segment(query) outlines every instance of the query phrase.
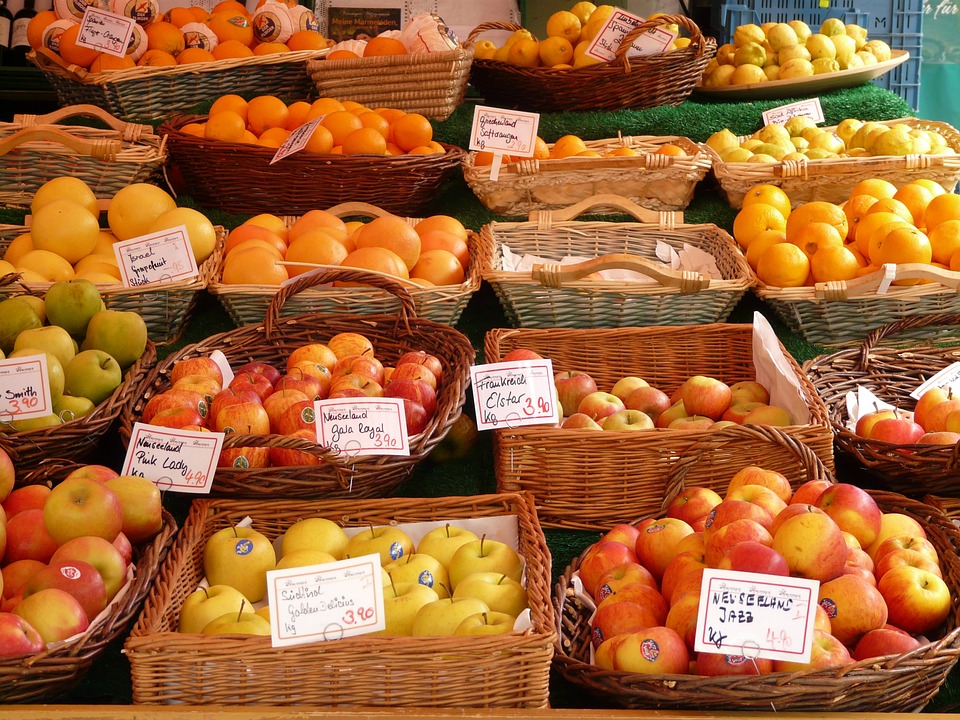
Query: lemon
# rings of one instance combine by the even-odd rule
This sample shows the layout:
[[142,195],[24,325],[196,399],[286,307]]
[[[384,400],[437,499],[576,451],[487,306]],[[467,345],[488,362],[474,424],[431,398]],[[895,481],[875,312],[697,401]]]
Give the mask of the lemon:
[[100,212],[96,196],[92,190],[82,179],[70,176],[61,176],[45,182],[36,192],[31,202],[31,213],[35,214],[43,206],[55,200],[64,199],[73,201],[87,209],[94,217],[98,217]]
[[573,59],[574,53],[574,49],[570,42],[565,38],[557,36],[553,36],[546,39],[539,44],[539,55],[541,63],[545,66],[552,67],[562,64],[569,64]]
[[552,14],[548,19],[546,25],[546,29],[548,37],[561,37],[572,43],[578,42],[582,28],[580,19],[573,12],[562,10]]
[[53,282],[72,279],[75,274],[73,268],[70,263],[58,254],[47,250],[34,249],[21,256],[16,265],[18,271],[29,271],[41,277],[43,282]]
[[213,225],[206,216],[194,209],[185,207],[177,207],[160,215],[148,228],[146,232],[151,233],[170,229],[181,225],[186,227],[188,238],[195,258],[198,265],[208,258],[213,253],[216,243],[216,231]]
[[109,227],[119,240],[126,240],[146,234],[154,221],[165,212],[176,208],[176,201],[163,189],[146,183],[134,183],[119,190],[112,199],[107,212]]
[[474,57],[479,60],[488,59],[492,59],[497,49],[496,45],[490,40],[479,40],[475,45],[475,52]]
[[539,44],[536,40],[522,38],[517,40],[511,45],[507,56],[507,60],[510,64],[522,67],[536,67],[540,65],[539,48]]
[[30,230],[34,248],[55,253],[71,264],[90,253],[96,244],[99,236],[99,226],[97,217],[89,212],[86,207],[68,199],[56,199],[40,207],[34,214]]
[[593,3],[585,0],[576,3],[571,7],[570,12],[574,14],[578,19],[582,26],[586,24],[594,10],[596,10],[596,5]]

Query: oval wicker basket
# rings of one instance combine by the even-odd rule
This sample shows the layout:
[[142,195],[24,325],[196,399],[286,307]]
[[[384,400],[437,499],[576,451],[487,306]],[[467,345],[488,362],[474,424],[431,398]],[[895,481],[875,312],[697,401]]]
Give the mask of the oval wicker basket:
[[[120,435],[127,444],[144,405],[150,397],[170,387],[169,372],[179,359],[208,355],[219,349],[234,367],[253,360],[283,366],[290,351],[309,342],[323,342],[338,332],[358,332],[371,339],[377,354],[387,365],[408,350],[425,350],[438,357],[444,365],[444,375],[438,387],[436,412],[423,432],[410,438],[410,456],[365,456],[352,458],[305,439],[281,435],[228,435],[223,447],[258,447],[298,449],[320,458],[320,465],[254,468],[218,467],[211,487],[214,495],[253,498],[365,498],[390,496],[445,435],[461,413],[475,352],[468,338],[449,326],[418,318],[412,298],[397,281],[357,270],[345,269],[304,274],[280,290],[272,300],[263,323],[216,334],[171,354],[148,375],[140,394],[130,397],[120,416]],[[306,313],[288,318],[280,316],[286,300],[301,291],[335,280],[357,282],[383,289],[401,298],[399,313],[366,315]]]
[[[625,36],[614,60],[571,69],[527,68],[489,59],[474,59],[469,79],[489,105],[539,112],[560,112],[572,110],[591,110],[640,109],[679,104],[689,97],[708,62],[716,54],[716,40],[702,35],[699,27],[688,17],[675,15],[663,15],[646,21]],[[674,24],[690,33],[691,42],[688,47],[659,54],[628,58],[627,52],[635,39],[654,28]],[[468,42],[473,42],[484,32],[491,30],[517,31],[522,26],[504,22],[488,22],[476,26],[468,36]]]
[[[870,491],[882,511],[903,513],[919,521],[939,553],[945,579],[951,590],[951,612],[944,625],[931,635],[936,638],[910,653],[868,659],[842,666],[750,676],[648,675],[607,670],[590,663],[590,606],[574,593],[572,579],[584,555],[574,559],[556,583],[553,598],[560,629],[553,668],[571,683],[616,706],[634,709],[662,708],[719,711],[762,711],[810,713],[857,711],[874,713],[920,711],[938,692],[960,655],[960,534],[950,519],[935,507],[893,493]],[[730,428],[708,437],[687,449],[666,479],[671,492],[664,504],[686,486],[702,485],[723,493],[736,465],[729,462],[728,447],[742,442],[745,434],[755,434],[760,428]],[[813,452],[773,427],[762,431],[773,453],[794,457],[799,473],[786,473],[794,488],[809,478],[832,477]]]

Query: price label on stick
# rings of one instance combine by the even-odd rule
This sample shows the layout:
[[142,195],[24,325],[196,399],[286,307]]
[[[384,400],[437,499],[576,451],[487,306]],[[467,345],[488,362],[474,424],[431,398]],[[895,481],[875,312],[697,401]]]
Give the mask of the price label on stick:
[[0,424],[15,420],[23,420],[47,416],[53,413],[52,399],[49,384],[49,374],[46,356],[41,354],[8,359],[0,361]]
[[[585,51],[585,55],[603,62],[609,62],[615,59],[616,53],[622,44],[625,37],[644,22],[643,18],[620,9],[615,9],[605,25],[601,28]],[[664,52],[678,35],[662,27],[654,27],[634,40],[628,53],[628,57],[643,56]]]
[[134,19],[123,15],[113,13],[87,6],[80,24],[76,44],[115,56],[122,57],[126,55],[131,37],[136,23]]
[[514,155],[522,157],[532,157],[534,153],[539,122],[539,114],[477,105],[475,109],[469,144],[469,149],[492,152],[494,156],[490,178],[494,181],[498,180],[500,165],[504,154]]
[[271,165],[288,156],[304,149],[307,145],[316,128],[321,124],[324,116],[320,116],[309,121],[301,125],[294,129],[283,143],[278,148],[270,163]]
[[813,638],[813,626],[820,582],[802,578],[786,577],[726,570],[706,569],[703,575],[695,641],[696,651],[800,662],[809,662]]
[[376,455],[410,455],[405,412],[403,400],[398,398],[375,397],[369,398],[347,397],[316,401],[314,405],[316,416],[317,442],[353,456]]
[[138,287],[149,284],[177,282],[197,277],[199,272],[189,239],[187,228],[181,225],[173,228],[115,243],[113,247],[120,271],[122,283],[127,287]]
[[225,434],[154,426],[143,423],[135,423],[121,471],[123,475],[137,475],[153,481],[160,489],[185,493],[204,494],[209,493],[222,446]]
[[554,375],[551,360],[540,359],[484,364],[471,367],[471,381],[477,416],[477,425],[480,430],[531,425],[556,424],[558,417],[554,389]]
[[809,118],[819,124],[825,120],[819,97],[776,107],[763,112],[762,117],[764,124],[785,124],[790,118],[800,116]]

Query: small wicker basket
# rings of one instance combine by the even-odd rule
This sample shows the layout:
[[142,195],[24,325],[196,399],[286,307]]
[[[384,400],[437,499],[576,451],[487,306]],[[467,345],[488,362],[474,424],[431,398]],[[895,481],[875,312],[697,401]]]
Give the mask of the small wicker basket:
[[[457,285],[424,288],[410,283],[406,288],[414,300],[418,317],[449,325],[455,325],[471,296],[480,288],[483,268],[486,262],[483,248],[476,233],[468,230],[469,265],[464,281]],[[335,287],[331,285],[303,291],[287,300],[284,306],[283,317],[309,312],[370,314],[377,313],[397,313],[400,302],[394,295],[372,287]],[[277,292],[277,287],[270,285],[239,285],[221,283],[222,264],[207,287],[208,291],[220,301],[237,326],[261,322],[269,304]],[[382,209],[367,203],[342,203],[326,210],[339,217],[380,217],[387,214]],[[421,218],[405,218],[408,224],[415,226]],[[287,218],[289,224],[296,218]]]
[[[494,436],[495,467],[498,491],[530,491],[536,499],[541,522],[546,526],[599,531],[619,522],[629,522],[658,513],[666,493],[665,478],[679,456],[711,430],[656,429],[633,432],[575,430],[544,426],[497,429]],[[554,371],[579,370],[588,372],[600,388],[610,388],[619,378],[635,374],[669,395],[692,375],[708,375],[729,383],[757,378],[752,351],[753,325],[718,323],[692,326],[569,330],[565,329],[495,329],[487,333],[484,344],[485,362],[497,362],[512,349],[527,348],[551,359]],[[784,356],[799,385],[811,415],[809,424],[784,428],[791,437],[808,444],[829,469],[833,469],[833,435],[823,403],[797,363],[784,350]],[[740,459],[759,458],[770,444],[745,442],[732,447]],[[786,457],[769,457],[772,469],[778,469]]]
[[430,119],[441,121],[447,119],[464,100],[474,54],[474,44],[468,43],[460,47],[441,52],[330,60],[323,58],[308,61],[306,69],[315,86],[317,96],[354,101],[370,107],[391,107],[410,113],[419,113]]
[[[722,193],[732,208],[740,208],[745,194],[756,184],[772,184],[782,188],[789,196],[793,206],[812,201],[845,202],[856,184],[865,179],[880,178],[899,186],[921,178],[926,178],[938,183],[948,192],[952,192],[960,179],[960,132],[947,123],[907,117],[879,122],[888,126],[903,124],[915,129],[937,131],[944,137],[953,153],[896,156],[843,157],[806,161],[783,161],[774,163],[724,162],[712,148],[704,146],[712,160],[713,171]],[[824,128],[829,131],[836,127]]]
[[[309,502],[266,499],[255,503],[226,500],[197,500],[124,648],[130,662],[135,704],[317,706],[362,706],[422,708],[547,708],[550,662],[556,637],[556,625],[549,598],[551,558],[530,497],[521,493],[461,497]],[[205,541],[214,532],[250,516],[253,526],[273,540],[295,521],[305,517],[328,517],[345,526],[390,524],[464,518],[492,518],[517,515],[520,554],[526,561],[526,581],[532,625],[527,631],[474,637],[385,636],[374,634],[274,649],[267,637],[224,635],[216,637],[177,633],[178,619],[183,602],[203,578],[202,558]]]
[[[710,167],[710,158],[703,148],[684,137],[662,136],[621,136],[616,138],[586,141],[586,147],[602,154],[623,147],[638,151],[637,156],[595,157],[571,157],[547,160],[525,159],[503,164],[496,179],[491,179],[491,166],[476,166],[477,152],[471,152],[463,160],[463,175],[471,189],[488,209],[504,215],[523,215],[535,210],[560,209],[596,195],[619,195],[650,209],[664,211],[684,210],[692,199],[696,184],[705,177]],[[683,156],[659,154],[657,149],[672,143],[685,151]],[[618,212],[617,207],[595,207],[595,212]]]
[[[869,491],[883,512],[903,513],[918,521],[939,553],[944,578],[951,590],[951,612],[943,626],[921,647],[909,653],[872,658],[842,666],[747,676],[647,675],[606,670],[590,663],[590,609],[573,592],[572,578],[583,556],[576,558],[559,579],[554,590],[554,604],[560,630],[553,668],[565,679],[609,703],[629,709],[683,709],[707,711],[769,711],[807,714],[830,712],[855,711],[872,713],[920,711],[937,693],[957,661],[960,648],[960,562],[957,557],[960,534],[949,518],[936,508],[891,492]],[[729,428],[689,447],[670,473],[667,482],[670,493],[665,504],[686,486],[702,485],[723,493],[736,465],[729,462],[729,448],[740,444],[739,434],[757,429]],[[772,453],[791,456],[798,463],[794,471],[785,473],[794,488],[807,479],[831,476],[812,453],[772,427],[764,438]]]
[[[120,120],[95,105],[73,105],[42,116],[28,115],[15,115],[12,123],[0,123],[0,206],[27,208],[38,188],[49,180],[67,174],[85,181],[98,198],[107,199],[128,184],[139,182],[161,183],[167,154],[164,140],[155,134],[151,126],[128,123]],[[93,118],[102,123],[105,128],[60,123],[75,117]]]
[[[513,326],[545,328],[574,328],[693,324],[723,322],[756,278],[732,237],[713,224],[685,225],[678,213],[656,213],[618,196],[595,196],[562,211],[540,211],[531,214],[528,222],[491,222],[480,229],[481,253],[487,262],[482,276],[493,288]],[[721,277],[706,277],[695,271],[670,270],[657,255],[657,243],[665,243],[678,252],[688,245],[714,257]],[[550,262],[527,273],[504,269],[504,248],[517,255],[529,254],[557,261],[565,255],[592,259],[570,266]],[[596,203],[616,207],[635,218],[640,223],[576,221],[578,216],[589,211]],[[583,278],[603,266],[633,269],[657,280],[651,283]]]
[[[325,341],[338,332],[360,332],[372,341],[378,358],[387,364],[409,350],[425,350],[442,360],[445,374],[437,390],[437,411],[423,432],[410,438],[409,456],[372,455],[353,458],[305,439],[281,435],[229,435],[223,447],[276,447],[307,451],[320,459],[320,465],[251,468],[219,467],[214,477],[211,492],[221,496],[253,498],[357,498],[386,497],[393,494],[414,469],[444,437],[461,413],[475,352],[468,338],[449,326],[418,318],[411,296],[394,280],[350,268],[302,275],[274,296],[262,323],[216,334],[171,354],[148,375],[141,393],[129,396],[120,418],[120,435],[126,444],[146,402],[154,395],[170,387],[169,374],[174,364],[182,358],[208,356],[215,350],[221,351],[234,367],[255,360],[283,367],[290,352],[303,344]],[[335,280],[357,282],[378,287],[401,298],[399,313],[366,315],[306,313],[288,318],[280,316],[287,299],[302,291]]]
[[[573,110],[593,110],[640,109],[679,104],[689,97],[708,62],[716,54],[716,40],[703,36],[697,24],[686,16],[663,15],[646,21],[626,35],[613,61],[568,69],[528,68],[490,59],[474,60],[469,79],[489,105],[539,112],[561,112]],[[627,53],[632,43],[642,34],[660,26],[676,24],[690,35],[691,41],[689,47],[658,54],[628,58]],[[486,22],[475,27],[468,36],[468,42],[474,42],[482,33],[493,30],[517,31],[520,25],[503,22]]]

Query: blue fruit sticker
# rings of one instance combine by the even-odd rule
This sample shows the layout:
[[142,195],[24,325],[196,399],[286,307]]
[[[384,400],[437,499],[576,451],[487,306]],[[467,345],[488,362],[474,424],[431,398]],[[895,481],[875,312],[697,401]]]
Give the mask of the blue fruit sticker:
[[418,583],[432,588],[434,585],[435,580],[433,574],[428,570],[424,570],[419,574],[418,579]]
[[237,539],[235,546],[235,554],[241,556],[247,555],[251,553],[253,549],[253,544],[251,540],[245,538]]
[[401,544],[397,542],[392,542],[389,551],[390,556],[394,561],[400,558],[404,555],[404,551]]

